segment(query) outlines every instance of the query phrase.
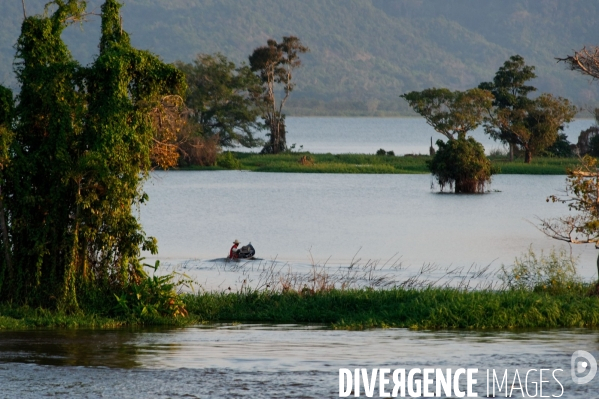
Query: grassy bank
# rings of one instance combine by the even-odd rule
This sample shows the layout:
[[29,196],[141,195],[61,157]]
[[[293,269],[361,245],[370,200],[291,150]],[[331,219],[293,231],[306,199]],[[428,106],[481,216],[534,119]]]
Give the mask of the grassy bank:
[[[234,156],[239,162],[238,169],[259,172],[325,173],[363,173],[386,174],[423,174],[430,173],[425,163],[432,158],[424,155],[408,156],[383,156],[364,154],[334,154],[291,153],[272,155],[266,155],[235,152]],[[533,159],[531,164],[525,164],[521,158],[510,163],[504,156],[491,156],[492,164],[499,168],[501,174],[527,174],[550,175],[564,175],[567,169],[576,166],[580,161],[576,158],[556,158],[538,157]],[[220,170],[225,169],[220,167],[205,167],[194,166],[181,169],[190,170]]]
[[433,288],[422,290],[393,289],[389,290],[336,290],[308,295],[291,293],[205,294],[187,297],[185,301],[190,312],[203,321],[216,322],[324,323],[339,329],[359,329],[379,327],[392,327],[430,329],[463,328],[472,329],[495,329],[573,327],[599,327],[599,298],[581,292],[556,295],[521,290],[509,291],[464,291],[446,288]]
[[586,291],[559,295],[521,290],[509,291],[466,291],[447,288],[432,288],[421,290],[398,289],[380,290],[334,290],[312,294],[255,292],[249,293],[208,293],[184,296],[184,301],[189,312],[189,317],[138,319],[115,318],[92,313],[75,315],[67,315],[61,312],[4,305],[0,307],[0,329],[61,328],[113,328],[129,326],[168,325],[184,326],[203,322],[292,323],[321,323],[336,329],[401,328],[434,329],[494,329],[599,327],[599,297],[586,295]]
[[134,318],[118,317],[102,312],[96,312],[92,310],[83,311],[76,314],[68,314],[60,311],[37,308],[32,308],[25,306],[17,306],[8,304],[4,304],[0,306],[0,330],[16,330],[38,328],[117,328],[131,326],[165,325],[178,326],[182,326],[197,323],[198,319],[192,316],[187,318],[156,317],[148,318]]

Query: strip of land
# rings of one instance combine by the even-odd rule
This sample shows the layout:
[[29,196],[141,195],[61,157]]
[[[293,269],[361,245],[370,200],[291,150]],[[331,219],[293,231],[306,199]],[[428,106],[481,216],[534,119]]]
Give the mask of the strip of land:
[[[404,156],[357,154],[330,154],[290,153],[270,155],[250,153],[234,152],[234,157],[240,162],[232,168],[257,172],[323,173],[359,173],[382,174],[425,174],[430,173],[426,164],[432,157],[423,155]],[[490,159],[498,174],[565,175],[568,169],[576,167],[579,163],[579,158],[560,158],[540,157],[534,158],[530,164],[524,163],[523,159],[517,159],[511,162],[505,157],[493,155]],[[231,165],[224,166],[192,166],[180,168],[184,170],[219,170],[230,169]]]
[[448,288],[373,290],[369,289],[292,292],[278,292],[256,291],[241,293],[206,293],[182,296],[189,313],[187,317],[169,318],[165,317],[125,318],[114,317],[109,314],[97,314],[91,309],[76,315],[67,315],[61,312],[6,305],[0,306],[0,329],[55,328],[111,328],[129,326],[160,325],[190,325],[200,323],[227,322],[262,323],[321,323],[335,329],[402,328],[427,329],[502,329],[599,327],[599,297],[588,295],[591,285],[556,294],[526,290],[493,290],[471,291]]

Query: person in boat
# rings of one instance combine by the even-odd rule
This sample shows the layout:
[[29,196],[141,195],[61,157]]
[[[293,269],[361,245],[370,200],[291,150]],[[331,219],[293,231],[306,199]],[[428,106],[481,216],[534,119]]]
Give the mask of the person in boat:
[[229,259],[238,259],[239,255],[238,253],[239,251],[238,247],[240,243],[237,239],[233,242],[233,245],[230,250]]

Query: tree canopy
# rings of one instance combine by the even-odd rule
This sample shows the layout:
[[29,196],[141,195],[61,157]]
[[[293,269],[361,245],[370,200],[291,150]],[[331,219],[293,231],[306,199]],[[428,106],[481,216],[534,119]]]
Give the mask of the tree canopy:
[[186,98],[186,105],[190,111],[190,119],[197,133],[207,138],[218,136],[220,146],[231,147],[239,144],[246,147],[252,147],[263,145],[262,140],[255,138],[255,133],[264,128],[259,119],[261,112],[254,102],[251,93],[261,92],[261,80],[245,65],[237,67],[222,54],[218,53],[214,55],[199,54],[191,65],[177,61],[176,66],[186,75],[188,88]]
[[426,122],[437,131],[451,140],[460,138],[465,139],[466,133],[477,128],[491,108],[493,97],[488,91],[480,89],[472,89],[465,91],[454,91],[444,88],[432,88],[418,92],[414,91],[401,95],[415,111],[425,118]]
[[494,95],[494,110],[485,121],[485,132],[495,139],[510,145],[512,157],[514,146],[518,146],[525,151],[525,162],[530,163],[534,154],[541,153],[558,139],[558,135],[564,124],[571,121],[576,114],[577,110],[568,100],[545,93],[533,100],[527,96],[537,89],[525,83],[536,77],[535,67],[526,65],[524,59],[518,55],[514,55],[503,64],[496,73],[493,82],[483,82],[478,87],[489,91]]
[[10,161],[0,181],[8,235],[2,239],[13,262],[3,261],[0,271],[0,298],[76,311],[80,297],[78,288],[89,284],[108,288],[122,286],[141,277],[143,273],[139,257],[141,249],[157,252],[156,239],[146,236],[131,209],[148,199],[141,186],[151,167],[150,156],[157,145],[168,145],[159,139],[160,128],[152,114],[170,96],[182,94],[186,88],[183,74],[148,52],[131,48],[128,34],[123,29],[117,0],[106,0],[101,8],[102,21],[99,54],[91,66],[83,67],[73,60],[60,34],[68,24],[81,20],[85,12],[85,2],[74,0],[56,0],[48,4],[45,16],[30,16],[24,20],[16,48],[15,70],[21,87],[11,119],[14,136],[9,148]]

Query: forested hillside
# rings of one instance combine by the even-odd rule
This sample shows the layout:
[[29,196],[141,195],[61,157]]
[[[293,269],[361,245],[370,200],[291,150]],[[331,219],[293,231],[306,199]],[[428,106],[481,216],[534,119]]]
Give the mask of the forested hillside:
[[[464,89],[492,79],[496,70],[510,55],[521,54],[529,64],[536,65],[538,78],[532,83],[541,90],[568,97],[578,105],[593,106],[599,105],[599,89],[582,76],[566,70],[564,64],[556,64],[555,57],[569,54],[585,45],[599,44],[599,2],[576,0],[504,0],[500,1],[460,0],[300,0],[129,0],[123,9],[123,27],[130,32],[134,46],[151,50],[170,62],[177,60],[189,61],[198,53],[220,52],[236,62],[245,61],[254,48],[265,43],[269,37],[279,39],[284,35],[297,35],[312,51],[303,56],[304,67],[297,72],[297,87],[289,103],[288,113],[307,114],[385,115],[410,112],[405,102],[398,97],[402,93],[434,86]],[[14,86],[12,71],[13,45],[17,37],[23,14],[21,2],[3,0],[0,15],[0,82]],[[65,35],[75,57],[82,61],[90,61],[97,50],[98,18],[90,14],[90,22],[69,28]],[[45,0],[25,0],[28,14],[42,13]],[[89,11],[98,10],[102,0],[89,0]]]

